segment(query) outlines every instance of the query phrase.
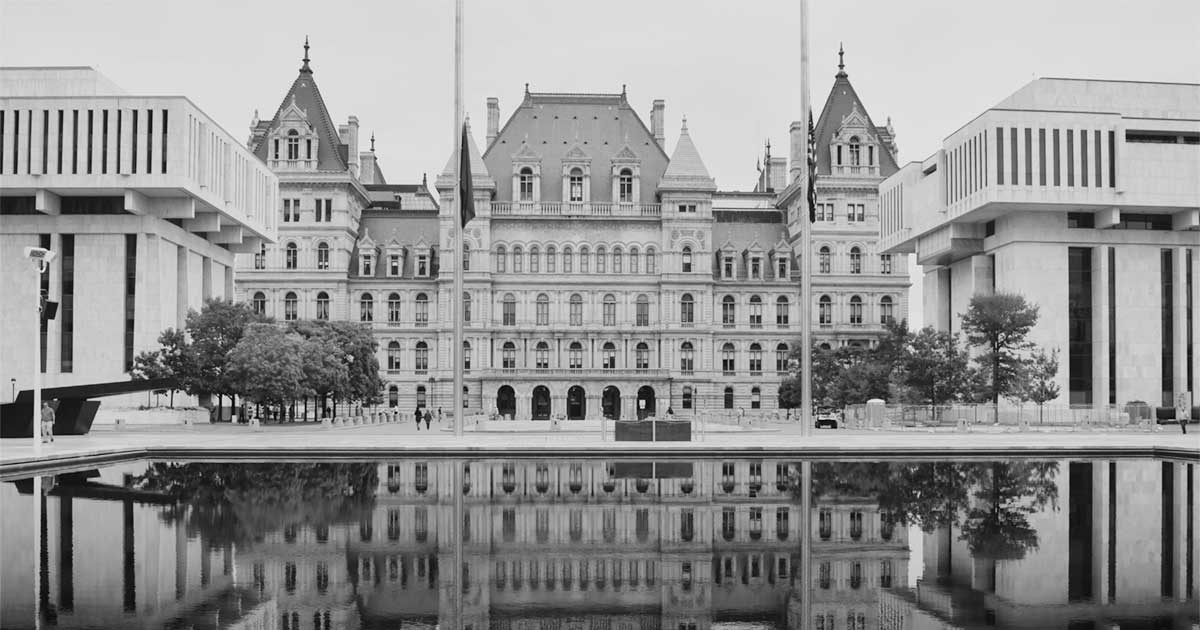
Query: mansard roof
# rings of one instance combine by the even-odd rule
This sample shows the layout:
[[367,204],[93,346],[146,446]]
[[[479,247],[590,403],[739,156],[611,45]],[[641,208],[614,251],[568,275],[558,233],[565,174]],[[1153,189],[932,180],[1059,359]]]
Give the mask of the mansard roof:
[[317,169],[325,171],[346,171],[348,167],[348,145],[343,144],[314,79],[307,55],[308,44],[306,40],[304,65],[300,69],[297,77],[284,97],[267,129],[267,133],[260,137],[252,150],[256,156],[265,162],[269,156],[270,134],[279,127],[283,115],[293,103],[305,113],[307,122],[316,132],[319,138],[317,160]]
[[659,188],[716,191],[716,184],[704,164],[695,145],[690,136],[685,118],[682,125],[680,136],[670,160],[668,167],[661,180]]
[[[828,175],[832,173],[830,152],[828,148],[841,125],[843,120],[857,110],[865,120],[868,131],[876,138],[881,140],[887,133],[874,125],[865,107],[850,82],[842,64],[839,64],[839,71],[835,76],[835,81],[818,119],[814,122],[818,164],[817,171],[819,175]],[[896,172],[898,168],[887,146],[880,146],[876,152],[880,166],[880,175],[885,178]]]

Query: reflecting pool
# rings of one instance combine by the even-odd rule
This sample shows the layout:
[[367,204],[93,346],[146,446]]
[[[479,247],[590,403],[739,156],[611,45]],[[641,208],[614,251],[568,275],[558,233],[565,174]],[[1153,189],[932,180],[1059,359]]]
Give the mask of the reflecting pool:
[[143,461],[0,483],[0,625],[4,628],[160,628],[306,630],[392,628],[680,630],[786,628],[825,630],[980,628],[1100,629],[1191,629],[1198,623],[1195,489],[1200,472],[1194,463],[1145,459],[965,462],[846,462],[745,459],[643,461],[502,459],[406,459],[355,463],[232,463]]

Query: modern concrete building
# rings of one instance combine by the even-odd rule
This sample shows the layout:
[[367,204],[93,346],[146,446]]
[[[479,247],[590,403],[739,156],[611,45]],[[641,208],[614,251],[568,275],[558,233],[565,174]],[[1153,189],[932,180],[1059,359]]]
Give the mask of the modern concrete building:
[[915,254],[924,271],[923,296],[926,322],[942,330],[957,331],[972,295],[995,292],[1018,292],[1040,308],[1040,320],[1029,339],[1044,348],[1060,350],[1060,401],[1083,405],[1121,404],[1134,399],[1173,407],[1175,394],[1200,391],[1200,354],[1195,351],[1200,322],[1193,313],[1200,295],[1200,159],[1200,85],[1064,79],[1037,79],[951,133],[937,152],[923,161],[908,164],[881,184],[881,244],[886,252]]
[[[44,386],[64,386],[126,380],[135,353],[157,347],[158,334],[165,328],[182,326],[189,309],[199,309],[205,299],[234,296],[234,252],[255,250],[275,238],[277,181],[271,170],[184,96],[130,96],[91,68],[0,68],[0,294],[0,374],[4,399],[31,387],[36,343],[40,345]],[[58,253],[48,272],[37,277],[33,263],[23,256],[24,247],[42,247]],[[39,295],[60,305],[56,319],[37,325]]]

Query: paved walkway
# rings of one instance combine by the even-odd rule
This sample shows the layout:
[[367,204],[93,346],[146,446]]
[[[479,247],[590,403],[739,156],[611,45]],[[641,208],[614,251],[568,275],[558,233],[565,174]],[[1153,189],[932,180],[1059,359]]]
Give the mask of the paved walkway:
[[1156,431],[1074,431],[1020,432],[1005,427],[976,427],[970,432],[919,430],[815,430],[805,437],[796,423],[748,427],[713,426],[690,442],[612,442],[611,425],[604,440],[599,432],[577,430],[547,431],[545,423],[506,423],[504,430],[469,432],[457,438],[447,425],[434,424],[431,431],[406,423],[330,428],[313,425],[266,426],[256,431],[245,425],[208,425],[114,429],[99,429],[86,436],[59,436],[36,456],[31,439],[0,439],[0,477],[10,477],[34,471],[119,461],[134,458],[179,459],[231,459],[242,460],[330,458],[363,460],[418,456],[504,457],[721,456],[811,457],[825,459],[1064,457],[1159,456],[1200,460],[1200,431],[1183,436],[1175,426]]

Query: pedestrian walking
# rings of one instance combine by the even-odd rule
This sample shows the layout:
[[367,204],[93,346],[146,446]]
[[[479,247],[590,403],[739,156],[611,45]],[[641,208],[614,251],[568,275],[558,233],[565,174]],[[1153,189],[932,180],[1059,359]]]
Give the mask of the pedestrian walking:
[[419,406],[414,410],[414,416],[416,423],[417,430],[419,431],[422,418],[421,410]]
[[50,405],[48,401],[43,401],[41,411],[41,442],[53,442],[55,415],[55,411]]
[[441,407],[439,407],[437,411],[437,421],[440,425],[443,419],[443,411]]
[[432,418],[432,414],[429,410],[425,410],[424,419],[427,430],[431,430],[430,426]]

